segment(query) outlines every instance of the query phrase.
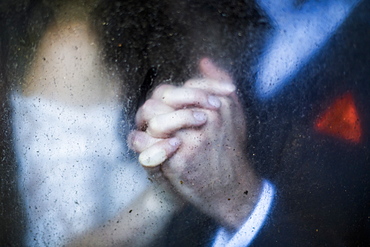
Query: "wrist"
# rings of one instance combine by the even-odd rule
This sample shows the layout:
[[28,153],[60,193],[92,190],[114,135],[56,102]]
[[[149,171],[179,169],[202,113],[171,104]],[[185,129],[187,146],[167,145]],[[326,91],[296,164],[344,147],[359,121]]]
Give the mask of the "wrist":
[[243,182],[237,181],[238,188],[230,189],[226,197],[218,199],[216,204],[215,211],[216,217],[222,226],[232,232],[240,228],[245,222],[247,218],[251,215],[257,204],[259,200],[262,190],[263,185],[262,180],[256,177],[251,177]]
[[265,222],[268,215],[271,211],[275,195],[275,191],[274,186],[270,183],[264,179],[262,187],[262,190],[258,199],[258,201],[254,208],[252,212],[243,223],[243,225],[235,231],[231,232],[223,228],[219,229],[213,247],[229,246],[238,246],[242,243],[243,246],[249,246],[249,245],[257,235],[263,226]]
[[178,212],[183,208],[186,203],[184,201],[177,193],[170,189],[168,189],[164,186],[163,186],[156,184],[150,189],[151,192],[149,193],[148,202],[150,202],[147,206],[153,209],[158,208],[166,209],[164,210],[168,212],[169,213],[174,213]]

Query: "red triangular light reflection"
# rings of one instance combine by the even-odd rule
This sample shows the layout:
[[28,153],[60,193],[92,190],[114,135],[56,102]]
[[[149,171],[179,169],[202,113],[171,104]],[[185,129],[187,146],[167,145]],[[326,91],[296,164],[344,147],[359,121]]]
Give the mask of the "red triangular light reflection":
[[362,131],[356,107],[354,103],[353,95],[350,93],[346,93],[335,101],[322,115],[320,115],[315,124],[315,128],[320,132],[329,135],[338,137],[355,143],[359,143],[362,133]]

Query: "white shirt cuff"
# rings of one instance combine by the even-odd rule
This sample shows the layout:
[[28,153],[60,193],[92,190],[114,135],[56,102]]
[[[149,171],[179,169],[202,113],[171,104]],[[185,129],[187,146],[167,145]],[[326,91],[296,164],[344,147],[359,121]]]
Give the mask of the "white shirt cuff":
[[213,247],[245,247],[249,245],[262,227],[271,208],[275,192],[274,186],[270,183],[264,179],[263,184],[262,192],[259,200],[251,215],[249,216],[247,220],[237,233],[233,235],[229,233],[223,228],[220,229],[216,235],[216,238],[213,244]]

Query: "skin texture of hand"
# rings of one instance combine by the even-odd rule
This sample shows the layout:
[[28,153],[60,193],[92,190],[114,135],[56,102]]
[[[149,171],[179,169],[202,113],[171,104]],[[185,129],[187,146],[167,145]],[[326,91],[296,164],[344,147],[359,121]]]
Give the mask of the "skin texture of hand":
[[178,193],[201,210],[217,220],[224,226],[232,230],[238,229],[250,213],[258,199],[260,188],[260,179],[256,176],[246,155],[245,145],[246,141],[246,122],[242,107],[235,92],[235,88],[229,75],[215,66],[209,59],[202,59],[199,66],[202,78],[194,79],[187,81],[182,88],[168,85],[162,85],[155,90],[152,96],[139,111],[136,118],[137,126],[143,131],[135,131],[130,138],[132,148],[140,153],[139,160],[151,173],[155,172],[162,173],[167,180]]

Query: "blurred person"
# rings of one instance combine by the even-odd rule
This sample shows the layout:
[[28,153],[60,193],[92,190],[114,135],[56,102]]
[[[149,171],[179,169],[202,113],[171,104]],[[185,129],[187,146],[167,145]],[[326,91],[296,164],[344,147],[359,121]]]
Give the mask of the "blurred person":
[[[27,26],[33,35],[34,51],[25,67],[25,71],[23,77],[13,77],[17,86],[10,97],[13,108],[13,117],[12,122],[17,163],[17,186],[25,207],[25,238],[21,242],[27,246],[60,246],[71,242],[75,237],[83,234],[110,220],[121,224],[116,236],[112,237],[111,228],[106,227],[108,234],[99,230],[99,241],[87,240],[87,245],[96,244],[101,245],[122,243],[132,246],[146,245],[156,238],[158,234],[171,216],[181,206],[175,205],[176,197],[157,186],[149,183],[145,171],[128,157],[126,145],[122,141],[120,133],[125,126],[120,125],[122,109],[121,103],[122,85],[119,73],[111,69],[104,60],[100,37],[93,25],[92,13],[97,7],[99,1],[34,1],[30,6],[32,24],[40,24],[38,18],[48,19],[44,28]],[[38,15],[46,13],[45,9],[49,11],[46,17]]]

